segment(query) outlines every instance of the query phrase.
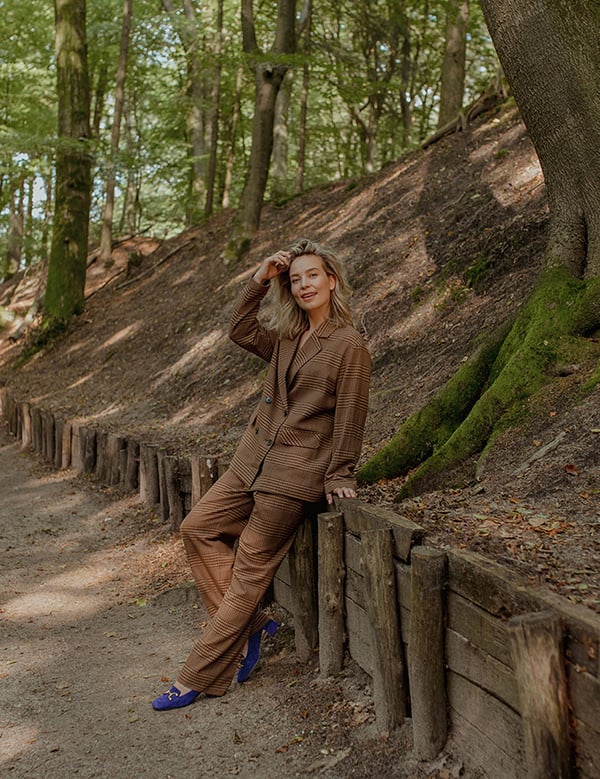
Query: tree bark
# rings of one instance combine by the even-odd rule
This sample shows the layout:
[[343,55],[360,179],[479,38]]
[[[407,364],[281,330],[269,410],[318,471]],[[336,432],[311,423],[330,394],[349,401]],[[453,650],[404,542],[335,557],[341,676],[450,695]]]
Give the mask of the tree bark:
[[133,0],[123,0],[122,25],[119,56],[117,69],[114,112],[112,125],[110,157],[106,185],[106,193],[101,232],[100,245],[100,260],[105,264],[110,263],[112,251],[113,219],[115,195],[115,164],[119,149],[120,133],[124,102],[124,96],[130,35],[132,20]]
[[533,0],[524,4],[517,0],[480,0],[500,60],[541,163],[550,206],[550,227],[546,264],[553,267],[563,266],[580,279],[600,275],[600,103],[598,91],[600,80],[600,6],[585,0]]
[[258,228],[268,176],[273,143],[273,133],[276,97],[288,68],[284,57],[295,52],[295,0],[279,0],[276,32],[272,52],[272,62],[267,62],[259,49],[256,38],[254,16],[251,0],[242,0],[242,26],[244,50],[254,61],[255,85],[255,102],[252,135],[252,144],[246,182],[241,198],[240,206],[232,227],[232,236],[225,251],[225,260],[237,262],[248,249],[253,236]]
[[44,325],[47,332],[64,327],[73,315],[83,312],[88,238],[88,228],[91,194],[91,160],[88,145],[90,135],[89,116],[89,89],[86,42],[86,0],[55,0],[57,89],[58,93],[58,142],[56,158],[55,208],[52,240],[44,305]]
[[213,88],[211,98],[211,105],[209,127],[209,153],[204,214],[206,218],[212,214],[214,199],[217,167],[221,88],[221,74],[222,68],[221,64],[223,29],[223,0],[218,0],[217,9],[217,25],[214,52],[215,62]]
[[439,129],[457,116],[462,108],[464,92],[466,52],[466,38],[469,10],[469,0],[450,0],[448,6],[445,39],[445,45],[441,76],[440,101],[438,124]]

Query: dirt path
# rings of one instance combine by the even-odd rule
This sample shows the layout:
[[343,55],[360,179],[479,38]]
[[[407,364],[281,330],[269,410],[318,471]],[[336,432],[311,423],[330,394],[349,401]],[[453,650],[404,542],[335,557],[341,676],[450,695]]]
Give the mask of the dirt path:
[[407,754],[406,732],[382,740],[375,730],[369,682],[353,665],[336,681],[319,681],[315,664],[299,666],[294,658],[289,624],[267,647],[262,663],[245,686],[235,684],[223,699],[201,702],[180,711],[157,713],[151,709],[150,700],[164,689],[189,649],[195,629],[205,616],[187,580],[180,546],[135,499],[112,493],[71,472],[56,472],[26,455],[2,433],[0,437],[0,551],[2,555],[2,636],[0,640],[0,775],[16,777],[162,777],[291,776],[455,776],[448,759],[429,766],[416,765]]

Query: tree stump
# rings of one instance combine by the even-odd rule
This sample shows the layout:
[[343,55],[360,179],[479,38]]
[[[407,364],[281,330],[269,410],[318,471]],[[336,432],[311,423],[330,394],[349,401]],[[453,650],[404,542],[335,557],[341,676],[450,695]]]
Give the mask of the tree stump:
[[327,512],[319,515],[317,519],[318,541],[318,623],[320,675],[326,677],[339,673],[343,667],[344,645],[344,588],[345,576],[344,553],[344,520],[341,512]]
[[431,760],[437,756],[447,740],[447,704],[445,686],[444,619],[444,593],[446,558],[444,551],[419,546],[411,552],[411,609],[408,659],[414,751],[420,760]]

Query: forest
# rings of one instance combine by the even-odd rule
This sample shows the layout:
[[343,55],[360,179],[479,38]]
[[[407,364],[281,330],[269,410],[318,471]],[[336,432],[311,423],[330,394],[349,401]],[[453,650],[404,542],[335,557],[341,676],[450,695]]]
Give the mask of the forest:
[[[582,0],[563,14],[563,0],[538,0],[525,9],[513,0],[329,3],[209,3],[133,0],[117,3],[59,0],[53,20],[46,4],[3,3],[1,221],[0,274],[6,283],[38,266],[45,281],[22,324],[37,323],[28,340],[34,349],[44,345],[84,311],[86,272],[90,259],[109,269],[115,243],[129,235],[162,241],[197,227],[209,237],[221,215],[229,221],[212,270],[223,281],[249,261],[264,203],[280,209],[323,187],[341,185],[347,192],[449,136],[464,133],[483,111],[490,114],[511,92],[541,165],[549,213],[545,246],[536,248],[536,281],[518,308],[480,334],[465,360],[417,409],[397,411],[401,423],[362,466],[358,476],[364,484],[406,476],[396,498],[400,500],[442,483],[464,483],[482,468],[489,451],[503,431],[522,420],[525,406],[558,377],[577,375],[584,395],[596,390],[600,376],[597,333],[600,325],[600,164],[597,152],[600,134],[598,7]],[[508,257],[515,263],[532,251],[517,244],[490,247],[479,257],[466,257],[462,282],[468,289]],[[411,283],[419,285],[416,251]]]

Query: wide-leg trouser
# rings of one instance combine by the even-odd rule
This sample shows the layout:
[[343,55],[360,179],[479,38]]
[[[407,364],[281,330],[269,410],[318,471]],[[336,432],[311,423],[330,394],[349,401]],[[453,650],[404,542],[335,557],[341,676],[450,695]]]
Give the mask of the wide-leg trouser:
[[[279,566],[291,546],[295,532],[304,514],[306,503],[298,499],[248,490],[236,475],[228,470],[200,500],[182,522],[181,531],[188,560],[198,589],[210,617],[178,676],[182,683],[194,690],[215,695],[223,695],[233,679],[249,636],[266,624],[268,617],[259,610],[259,605]],[[234,555],[234,542],[239,538],[238,548]]]

